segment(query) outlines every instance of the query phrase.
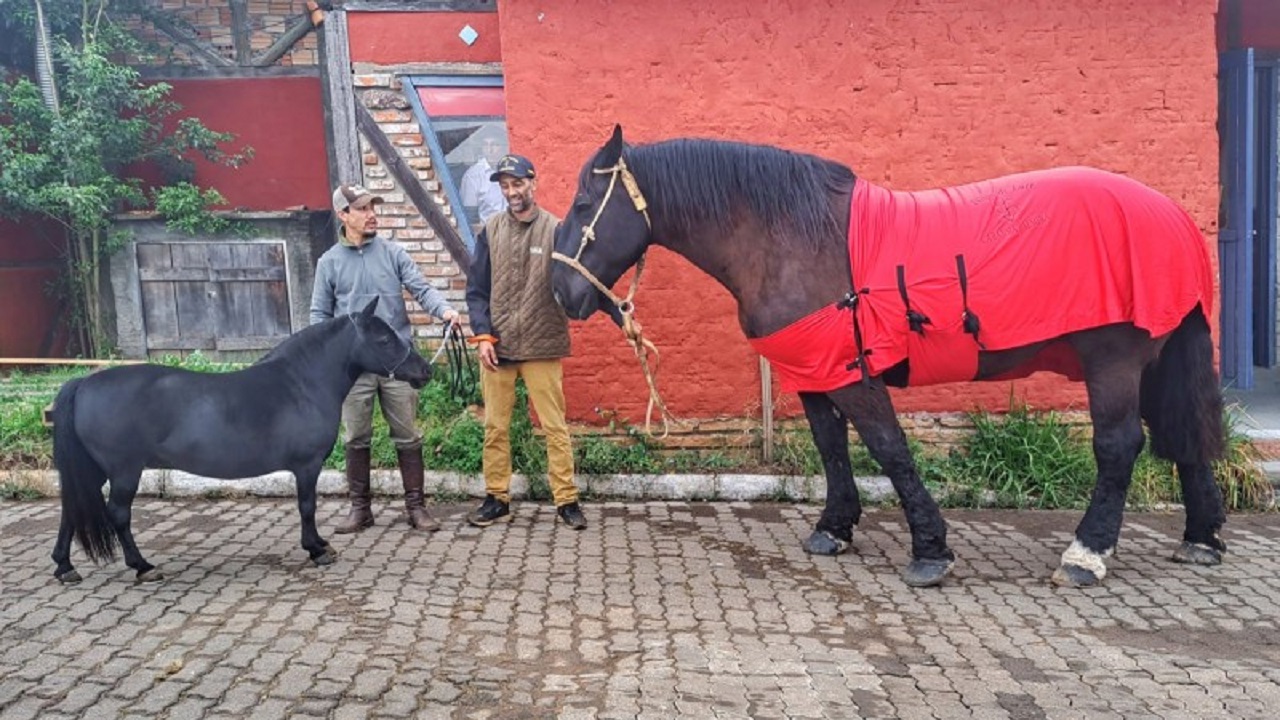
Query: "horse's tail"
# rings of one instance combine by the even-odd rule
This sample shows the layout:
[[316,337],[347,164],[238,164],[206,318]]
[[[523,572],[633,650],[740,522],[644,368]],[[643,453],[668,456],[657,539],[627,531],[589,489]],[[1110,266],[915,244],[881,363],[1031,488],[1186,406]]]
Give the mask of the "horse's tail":
[[76,539],[92,561],[99,562],[114,559],[118,539],[107,513],[102,487],[107,480],[106,472],[90,455],[75,429],[75,402],[81,379],[73,379],[64,384],[56,398],[53,411],[54,459],[60,478],[63,520],[71,529]]
[[1159,356],[1143,373],[1141,394],[1141,413],[1150,430],[1152,451],[1156,456],[1176,463],[1207,464],[1222,457],[1225,451],[1222,394],[1213,361],[1214,352],[1209,326],[1201,308],[1197,305],[1170,335]]

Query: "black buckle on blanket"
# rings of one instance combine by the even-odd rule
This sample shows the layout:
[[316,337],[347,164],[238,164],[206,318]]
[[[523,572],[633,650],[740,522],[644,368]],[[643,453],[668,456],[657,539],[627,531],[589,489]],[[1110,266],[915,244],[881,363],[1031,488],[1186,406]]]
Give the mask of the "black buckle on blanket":
[[897,265],[896,270],[897,284],[905,308],[908,324],[911,331],[924,336],[924,325],[931,325],[932,321],[929,317],[911,308],[905,278],[905,269],[903,265]]
[[873,350],[864,349],[863,338],[858,317],[857,308],[861,294],[869,293],[869,288],[864,288],[858,291],[847,292],[843,298],[835,304],[838,309],[851,309],[853,332],[857,353],[856,358],[845,366],[846,371],[860,370],[862,382],[868,385],[870,376],[867,358]]
[[959,254],[955,257],[962,297],[963,314],[962,316],[964,332],[971,334],[981,350],[987,349],[978,336],[981,325],[978,316],[969,309],[967,298],[967,273],[963,254]]

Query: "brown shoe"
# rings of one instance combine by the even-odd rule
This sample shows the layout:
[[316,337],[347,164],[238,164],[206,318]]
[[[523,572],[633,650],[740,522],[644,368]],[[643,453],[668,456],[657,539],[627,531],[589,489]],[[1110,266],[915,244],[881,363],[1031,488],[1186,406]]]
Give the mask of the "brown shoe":
[[371,452],[370,448],[348,448],[346,450],[346,473],[351,507],[348,517],[334,528],[334,533],[347,534],[358,532],[374,525],[374,517],[371,510],[371,497],[370,474]]
[[405,505],[407,521],[412,528],[425,532],[433,532],[440,529],[440,524],[426,511],[424,499],[424,470],[420,446],[412,449],[398,449],[397,454],[405,495]]

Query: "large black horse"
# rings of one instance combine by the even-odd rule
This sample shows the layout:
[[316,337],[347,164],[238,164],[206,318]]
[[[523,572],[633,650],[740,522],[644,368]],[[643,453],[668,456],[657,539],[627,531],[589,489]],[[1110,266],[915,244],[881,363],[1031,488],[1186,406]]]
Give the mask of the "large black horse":
[[[431,365],[375,313],[376,298],[361,311],[306,328],[285,340],[256,364],[232,373],[202,373],[156,365],[136,365],[109,369],[66,382],[58,394],[53,412],[55,462],[61,479],[62,517],[54,550],[55,578],[67,584],[81,579],[69,560],[73,535],[94,562],[114,559],[117,542],[140,580],[160,580],[160,574],[140,553],[131,533],[131,508],[144,468],[171,468],[223,479],[250,477],[285,469],[295,476],[302,527],[302,545],[317,566],[334,562],[334,549],[319,535],[315,522],[317,478],[339,432],[341,404],[358,377],[365,372],[402,378],[418,388],[430,380]],[[104,502],[102,485],[109,481],[109,501]]]
[[1147,421],[1154,453],[1177,464],[1186,510],[1185,534],[1174,560],[1206,565],[1222,562],[1224,507],[1210,465],[1223,452],[1222,403],[1208,325],[1214,281],[1204,239],[1186,213],[1169,199],[1131,179],[1087,168],[1048,170],[924,192],[893,192],[866,182],[836,162],[765,146],[686,138],[629,147],[616,127],[613,136],[583,167],[573,206],[558,232],[554,292],[571,317],[583,320],[611,300],[630,309],[610,288],[654,243],[681,255],[722,284],[738,302],[741,327],[757,350],[772,361],[785,389],[798,391],[826,469],[826,508],[804,547],[813,554],[837,554],[847,549],[862,511],[850,471],[846,423],[850,421],[900,497],[912,535],[912,559],[902,576],[913,587],[938,584],[954,563],[940,510],[920,481],[886,387],[1015,377],[1049,369],[1086,382],[1098,472],[1093,498],[1052,580],[1062,585],[1085,586],[1101,582],[1117,542],[1133,465],[1145,441],[1142,421]]

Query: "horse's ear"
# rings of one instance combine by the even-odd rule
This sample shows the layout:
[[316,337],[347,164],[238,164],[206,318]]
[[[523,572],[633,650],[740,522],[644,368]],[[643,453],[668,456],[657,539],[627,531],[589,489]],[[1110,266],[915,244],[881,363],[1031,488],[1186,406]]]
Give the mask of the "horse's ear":
[[600,156],[600,167],[610,167],[616,165],[621,157],[624,144],[622,129],[619,123],[615,125],[612,136],[602,149]]
[[379,296],[375,296],[365,307],[361,312],[362,316],[368,319],[373,317],[379,300]]

